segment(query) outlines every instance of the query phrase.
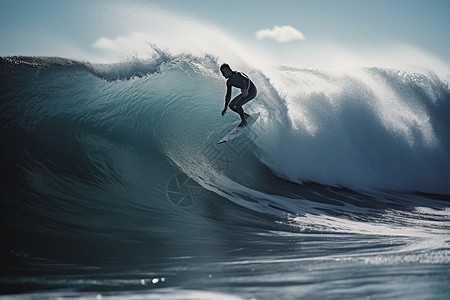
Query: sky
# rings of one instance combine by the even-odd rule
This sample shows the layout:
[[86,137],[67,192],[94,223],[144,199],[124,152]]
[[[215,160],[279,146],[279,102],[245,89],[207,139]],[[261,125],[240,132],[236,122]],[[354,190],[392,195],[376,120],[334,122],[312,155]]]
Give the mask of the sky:
[[151,54],[150,44],[175,52],[209,53],[225,57],[231,53],[249,60],[264,60],[279,64],[295,64],[299,65],[344,63],[357,57],[361,62],[369,57],[373,60],[389,57],[392,61],[400,59],[420,60],[426,57],[435,63],[450,64],[450,0],[317,0],[313,1],[251,0],[203,1],[199,0],[143,1],[33,0],[0,0],[0,56],[24,55],[47,56],[57,56],[95,61],[112,61],[134,57],[144,57]]

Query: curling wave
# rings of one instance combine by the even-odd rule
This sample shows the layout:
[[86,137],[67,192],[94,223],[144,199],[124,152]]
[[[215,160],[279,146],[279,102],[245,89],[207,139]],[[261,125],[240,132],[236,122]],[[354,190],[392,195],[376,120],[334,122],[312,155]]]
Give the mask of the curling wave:
[[[102,65],[57,58],[25,57],[5,57],[0,60],[1,79],[0,102],[2,158],[2,190],[6,199],[2,204],[5,212],[9,242],[20,248],[21,243],[30,244],[36,234],[35,247],[40,244],[39,235],[58,236],[58,247],[68,247],[73,252],[73,242],[89,241],[90,253],[101,250],[106,241],[113,241],[118,251],[132,243],[148,245],[150,236],[163,245],[169,239],[185,240],[215,219],[227,223],[247,223],[254,227],[271,228],[274,221],[265,222],[267,216],[284,219],[289,215],[336,211],[354,200],[345,189],[330,190],[332,185],[380,193],[384,190],[415,191],[450,194],[450,142],[448,134],[450,127],[450,93],[447,85],[434,75],[379,68],[347,70],[343,73],[289,68],[285,67],[268,74],[255,69],[245,70],[258,86],[259,95],[245,108],[250,112],[261,112],[259,120],[249,131],[247,136],[225,145],[215,144],[238,121],[235,115],[220,116],[224,92],[224,81],[219,72],[217,60],[211,56],[171,55],[161,52],[152,59]],[[159,249],[152,248],[153,255],[167,254],[168,247]],[[28,241],[13,238],[14,232],[21,236],[26,232]],[[174,204],[188,209],[174,211]],[[339,196],[335,199],[324,197],[328,193]],[[288,199],[305,199],[299,203]],[[147,246],[135,250],[149,251]],[[369,201],[380,201],[376,196]]]

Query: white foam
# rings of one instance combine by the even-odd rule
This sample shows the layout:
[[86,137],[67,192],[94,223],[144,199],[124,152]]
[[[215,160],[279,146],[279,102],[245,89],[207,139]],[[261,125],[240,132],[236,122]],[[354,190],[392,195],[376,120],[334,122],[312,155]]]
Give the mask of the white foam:
[[368,69],[352,68],[339,71],[329,71],[283,69],[276,75],[280,91],[285,95],[290,123],[278,124],[281,134],[269,136],[261,134],[258,143],[262,151],[261,159],[276,173],[294,182],[311,181],[329,185],[371,190],[376,189],[417,190],[435,193],[450,193],[450,168],[449,143],[447,135],[450,124],[443,111],[450,111],[450,94],[447,87],[434,76],[404,71],[376,68]]

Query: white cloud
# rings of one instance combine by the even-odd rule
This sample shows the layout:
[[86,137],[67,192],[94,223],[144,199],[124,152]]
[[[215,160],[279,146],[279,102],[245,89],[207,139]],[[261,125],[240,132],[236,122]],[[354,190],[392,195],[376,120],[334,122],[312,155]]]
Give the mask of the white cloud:
[[148,54],[151,50],[148,44],[149,36],[140,32],[135,32],[128,36],[119,36],[113,39],[110,39],[106,37],[100,37],[96,42],[92,44],[92,47],[107,50],[114,52],[120,53],[124,53],[129,52],[141,55],[144,54]]
[[256,35],[258,39],[262,39],[267,38],[273,39],[279,42],[286,42],[296,40],[304,40],[305,38],[303,34],[299,31],[293,27],[288,25],[283,26],[279,26],[275,25],[272,29],[263,29],[256,32]]

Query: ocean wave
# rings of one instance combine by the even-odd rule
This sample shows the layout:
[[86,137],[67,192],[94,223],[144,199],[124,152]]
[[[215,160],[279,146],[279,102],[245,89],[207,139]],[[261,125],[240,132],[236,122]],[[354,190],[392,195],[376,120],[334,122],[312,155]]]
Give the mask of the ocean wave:
[[[450,162],[448,133],[450,106],[449,87],[434,75],[379,68],[348,70],[342,73],[314,70],[282,68],[270,74],[254,69],[245,70],[257,85],[259,94],[246,108],[249,113],[260,112],[261,116],[245,137],[224,145],[215,144],[238,120],[237,115],[220,116],[224,93],[224,80],[218,70],[219,63],[213,56],[171,55],[161,52],[152,60],[136,60],[107,65],[98,65],[59,58],[27,57],[5,57],[0,60],[2,81],[0,102],[2,156],[5,167],[3,186],[9,199],[5,205],[10,213],[10,220],[26,211],[31,223],[16,224],[17,228],[27,227],[63,238],[68,227],[77,228],[81,238],[107,237],[112,240],[143,242],[149,233],[164,241],[167,223],[164,217],[173,213],[173,205],[196,209],[174,213],[194,228],[199,215],[220,219],[215,202],[223,210],[236,204],[246,210],[234,211],[226,222],[251,222],[255,226],[272,226],[259,221],[252,214],[271,215],[276,218],[319,211],[339,211],[348,206],[350,214],[356,205],[345,188],[376,194],[388,190],[403,192],[421,191],[436,194],[449,194]],[[52,217],[44,207],[64,211]],[[131,214],[134,226],[142,226],[142,231],[129,228]],[[383,201],[376,197],[364,204],[372,208],[370,201]],[[328,197],[329,193],[340,196],[335,199]]]
[[[327,185],[348,187],[358,190],[376,190],[421,191],[433,193],[449,193],[450,145],[448,136],[450,105],[450,93],[447,85],[434,75],[379,68],[345,70],[339,73],[323,71],[283,68],[267,75],[256,69],[246,70],[258,86],[259,95],[248,107],[249,112],[261,112],[260,120],[250,133],[254,135],[251,139],[257,159],[277,175],[294,182],[314,182]],[[20,128],[44,136],[48,146],[54,143],[49,136],[68,131],[82,144],[79,134],[101,137],[110,142],[150,147],[160,151],[186,173],[194,176],[202,172],[202,162],[209,160],[204,149],[211,147],[218,156],[222,150],[213,145],[230,127],[229,122],[235,119],[232,115],[223,120],[217,112],[223,103],[223,80],[217,70],[218,60],[212,56],[198,57],[187,55],[172,56],[159,49],[154,58],[147,60],[135,59],[114,64],[98,65],[60,58],[38,57],[4,57],[1,61],[4,86],[2,107],[3,129],[10,131]],[[275,88],[273,83],[275,78],[281,83]],[[242,166],[251,173],[252,165]]]

